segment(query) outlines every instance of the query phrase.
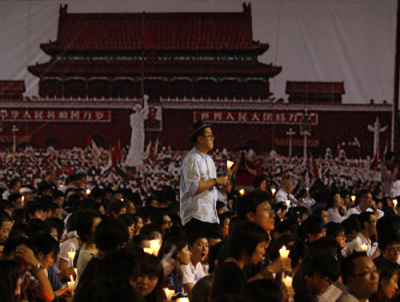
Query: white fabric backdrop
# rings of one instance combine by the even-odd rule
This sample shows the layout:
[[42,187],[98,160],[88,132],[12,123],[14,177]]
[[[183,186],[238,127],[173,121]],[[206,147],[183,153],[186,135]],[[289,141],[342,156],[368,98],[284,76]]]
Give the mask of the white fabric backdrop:
[[[286,81],[344,81],[346,92],[343,98],[344,103],[352,103],[367,104],[371,98],[378,104],[385,100],[392,103],[393,91],[396,19],[397,0],[351,0],[347,1],[319,0],[253,0],[252,5],[253,27],[254,39],[270,45],[270,49],[260,57],[260,61],[282,66],[282,72],[270,82],[271,90],[276,98],[288,99],[285,91]],[[73,1],[0,1],[0,80],[25,80],[28,96],[38,95],[38,79],[28,73],[27,66],[37,62],[44,63],[50,59],[40,49],[39,44],[56,39],[59,3],[69,3],[68,12],[191,12],[215,12],[224,11],[229,12],[242,11],[242,0],[236,0],[168,0],[92,1],[77,0]]]

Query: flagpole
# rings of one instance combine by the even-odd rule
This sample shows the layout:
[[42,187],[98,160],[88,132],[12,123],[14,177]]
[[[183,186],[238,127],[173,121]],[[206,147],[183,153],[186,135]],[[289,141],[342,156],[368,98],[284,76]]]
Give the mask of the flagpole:
[[397,3],[396,27],[395,55],[395,59],[394,82],[394,89],[393,102],[391,122],[391,141],[390,148],[393,152],[395,149],[395,136],[397,117],[398,108],[399,100],[399,69],[400,57],[399,50],[400,34],[399,30],[400,10],[400,0],[398,0]]

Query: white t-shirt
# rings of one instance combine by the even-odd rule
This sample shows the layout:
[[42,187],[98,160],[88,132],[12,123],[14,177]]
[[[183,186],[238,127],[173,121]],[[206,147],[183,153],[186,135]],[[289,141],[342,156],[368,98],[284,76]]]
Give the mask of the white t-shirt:
[[199,280],[205,276],[205,274],[201,263],[200,262],[195,266],[194,267],[191,261],[190,261],[188,265],[182,265],[180,268],[182,275],[182,284],[184,285],[190,283],[194,283],[194,284]]

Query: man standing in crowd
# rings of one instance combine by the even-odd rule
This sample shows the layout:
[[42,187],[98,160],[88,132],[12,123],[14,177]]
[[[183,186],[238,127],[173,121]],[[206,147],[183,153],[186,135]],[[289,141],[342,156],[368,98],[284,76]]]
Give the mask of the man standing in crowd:
[[[200,120],[192,124],[189,128],[190,138],[194,145],[194,147],[188,154],[183,161],[181,168],[180,191],[180,210],[182,223],[186,232],[189,233],[195,231],[207,231],[210,227],[214,226],[218,227],[219,220],[217,215],[216,204],[218,196],[217,190],[217,186],[224,186],[228,185],[229,180],[227,176],[223,176],[217,177],[215,164],[212,159],[207,153],[213,149],[214,145],[214,137],[212,133],[211,126]],[[229,170],[227,174],[232,174]]]
[[400,195],[400,180],[397,179],[397,176],[400,164],[400,161],[396,160],[396,154],[390,151],[385,154],[385,158],[384,162],[381,166],[381,170],[382,182],[385,196],[394,198]]
[[359,214],[366,211],[373,212],[377,219],[380,219],[384,214],[381,210],[372,208],[371,205],[373,200],[372,195],[369,190],[363,189],[358,194],[358,198],[359,204],[356,206],[348,210],[346,217],[347,218],[354,214]]

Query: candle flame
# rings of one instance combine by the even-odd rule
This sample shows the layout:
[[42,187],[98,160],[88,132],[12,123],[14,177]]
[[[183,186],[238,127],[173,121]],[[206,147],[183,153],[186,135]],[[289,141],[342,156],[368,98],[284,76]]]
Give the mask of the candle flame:
[[233,166],[234,162],[229,160],[227,160],[227,168],[228,170]]
[[393,201],[394,207],[397,207],[398,202],[397,199],[394,199]]
[[351,199],[353,202],[356,200],[356,196],[354,195],[353,196],[352,194]]
[[275,188],[271,188],[271,192],[273,196],[274,194],[275,196],[276,190]]
[[244,195],[245,191],[246,190],[242,189],[240,191],[239,189],[239,193],[242,197]]

